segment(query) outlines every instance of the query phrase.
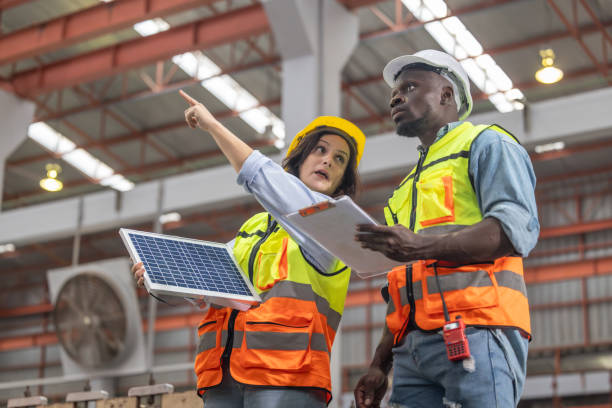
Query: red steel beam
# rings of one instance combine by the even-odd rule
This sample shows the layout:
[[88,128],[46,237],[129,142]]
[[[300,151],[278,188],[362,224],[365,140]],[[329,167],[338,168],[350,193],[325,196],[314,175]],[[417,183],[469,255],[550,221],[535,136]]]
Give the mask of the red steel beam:
[[[582,38],[581,33],[574,27],[561,10],[555,2],[555,0],[546,0],[551,7],[557,14],[568,30],[584,51],[597,69],[601,74],[605,78],[607,78],[607,68],[603,65],[600,64],[596,57],[589,48],[586,44]],[[607,79],[607,83],[612,85],[612,80]],[[607,61],[604,62],[607,64]]]
[[546,282],[567,280],[593,276],[606,275],[612,274],[612,257],[606,258],[594,259],[571,262],[565,262],[558,264],[552,264],[533,267],[529,267],[525,269],[525,280],[527,284],[541,283]]
[[175,91],[182,88],[187,87],[205,80],[225,75],[263,67],[269,65],[279,63],[281,59],[277,56],[246,64],[242,64],[225,68],[218,74],[201,79],[191,78],[170,83],[162,86],[156,91],[150,89],[124,94],[117,97],[104,100],[93,103],[85,104],[72,108],[61,111],[35,116],[35,121],[45,121],[63,118],[67,116],[95,109],[103,108],[131,100],[147,98],[159,94],[163,94]]
[[[74,85],[82,82],[95,80],[116,73],[157,61],[166,59],[173,55],[191,50],[207,48],[268,32],[269,27],[266,15],[261,5],[258,4],[172,29],[152,36],[118,44],[104,49],[16,74],[11,81],[16,93],[20,95],[34,95]],[[452,15],[457,15],[506,3],[512,0],[492,0],[487,2],[455,11]],[[374,0],[362,1],[352,1],[346,0],[342,2],[349,8],[359,7],[379,2]],[[233,30],[226,29],[233,26]]]
[[31,96],[105,77],[136,67],[167,59],[177,54],[198,49],[210,48],[251,36],[258,35],[268,31],[269,27],[266,13],[261,5],[253,5],[220,15],[184,25],[150,36],[129,41],[21,73],[16,74],[11,81],[17,94],[24,96]]
[[53,310],[53,305],[49,303],[41,303],[43,304],[25,306],[13,308],[0,309],[0,318],[8,318],[17,317],[47,313]]
[[10,33],[0,38],[0,64],[6,64],[44,53],[54,51],[81,41],[85,41],[94,37],[114,32],[129,27],[138,22],[190,9],[210,3],[215,0],[116,0],[111,3],[104,3],[67,15]]
[[[183,80],[164,86],[160,92],[155,92],[150,90],[144,91],[140,91],[103,101],[99,104],[87,104],[52,114],[47,114],[35,117],[37,121],[45,121],[83,112],[89,110],[139,98],[146,97],[159,93],[173,91],[200,81],[195,79]],[[570,36],[570,32],[565,31],[542,36],[534,37],[528,40],[503,45],[496,47],[485,49],[486,53],[493,55],[511,51],[525,47],[542,43]],[[275,57],[248,64],[240,65],[224,69],[219,75],[232,73],[278,63],[281,57],[275,56]],[[347,84],[343,84],[343,88],[364,86],[382,80],[381,76],[377,75]],[[571,73],[566,74],[566,78],[579,77],[597,72],[593,69],[582,70],[575,75]],[[594,25],[580,27],[580,33],[585,34],[597,31],[598,27]],[[608,27],[612,26],[612,21],[607,21],[602,23],[604,27]]]
[[612,229],[612,219],[607,219],[605,220],[600,220],[596,221],[579,223],[570,225],[566,225],[555,227],[549,227],[541,231],[540,235],[540,239],[579,234],[610,229]]
[[[603,39],[607,41],[612,46],[612,38],[605,28],[602,23],[597,16],[588,3],[584,0],[580,0],[583,7],[587,12],[601,33],[603,37]],[[605,49],[606,45],[604,40],[604,44],[601,45],[604,49],[604,56],[605,54]]]
[[370,39],[383,36],[386,36],[392,33],[401,33],[424,25],[432,22],[441,21],[449,17],[461,15],[483,10],[489,8],[498,6],[516,1],[517,0],[490,0],[488,1],[480,2],[476,4],[453,10],[450,10],[446,16],[426,21],[427,22],[421,21],[415,19],[407,23],[399,24],[394,24],[392,28],[387,28],[366,33],[360,35],[360,39]]
[[[106,147],[116,144],[125,143],[143,139],[148,135],[173,130],[179,128],[185,128],[187,123],[183,120],[168,123],[151,128],[139,130],[134,128],[128,133],[111,138],[91,140],[85,144],[75,146],[75,149],[81,148],[87,150],[95,148]],[[10,167],[14,167],[38,161],[49,159],[49,154],[46,153],[17,160],[9,161],[5,164]],[[236,116],[240,113],[233,110],[227,110],[219,113],[214,113],[215,117],[220,120]],[[272,107],[280,104],[280,100],[273,100],[260,103],[258,106]],[[119,168],[117,171],[122,172]]]

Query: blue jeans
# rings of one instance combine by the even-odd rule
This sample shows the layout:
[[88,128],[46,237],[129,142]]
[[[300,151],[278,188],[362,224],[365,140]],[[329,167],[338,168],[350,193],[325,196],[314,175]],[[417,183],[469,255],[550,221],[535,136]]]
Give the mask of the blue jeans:
[[204,406],[207,408],[284,408],[288,407],[293,408],[323,408],[327,406],[326,401],[326,394],[324,390],[291,388],[272,388],[252,386],[236,382],[230,375],[226,363],[223,366],[223,378],[221,384],[214,388],[209,389],[204,395]]
[[448,360],[442,335],[438,333],[431,334],[415,330],[407,334],[403,343],[393,349],[393,381],[390,402],[392,407],[429,408],[439,407],[450,408],[509,408],[517,406],[524,386],[527,356],[528,340],[522,337],[517,329],[485,329],[469,327],[465,330],[473,360],[454,362]]

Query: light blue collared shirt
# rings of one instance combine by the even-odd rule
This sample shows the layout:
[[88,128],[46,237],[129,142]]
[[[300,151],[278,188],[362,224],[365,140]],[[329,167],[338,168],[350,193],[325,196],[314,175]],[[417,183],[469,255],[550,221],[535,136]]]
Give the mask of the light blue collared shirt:
[[251,193],[264,208],[290,235],[302,248],[308,261],[316,266],[320,271],[327,272],[335,261],[335,257],[324,248],[298,230],[288,219],[287,215],[298,210],[329,199],[327,195],[310,190],[300,179],[287,172],[279,165],[258,151],[254,151],[244,162],[237,178],[237,183],[245,188],[247,192]]
[[[526,257],[535,246],[537,242],[540,228],[534,191],[536,183],[536,177],[528,154],[524,148],[506,135],[491,129],[486,129],[476,138],[471,147],[469,164],[469,173],[474,182],[474,186],[480,209],[483,217],[492,217],[499,220],[504,231],[519,255]],[[459,121],[450,123],[440,129],[434,143],[463,122]]]

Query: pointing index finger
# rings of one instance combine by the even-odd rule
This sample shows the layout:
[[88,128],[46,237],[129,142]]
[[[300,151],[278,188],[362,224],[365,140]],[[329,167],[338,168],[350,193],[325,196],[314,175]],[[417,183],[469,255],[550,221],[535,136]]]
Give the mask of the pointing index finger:
[[193,98],[181,89],[180,91],[179,89],[179,94],[192,106],[197,105],[199,102]]

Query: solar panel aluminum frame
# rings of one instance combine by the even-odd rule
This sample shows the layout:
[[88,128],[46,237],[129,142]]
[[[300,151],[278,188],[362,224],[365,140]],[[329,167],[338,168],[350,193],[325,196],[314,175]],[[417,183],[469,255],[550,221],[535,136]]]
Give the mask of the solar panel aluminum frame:
[[199,245],[213,246],[225,249],[239,272],[241,278],[250,291],[251,296],[245,296],[237,294],[232,294],[171,285],[161,284],[152,282],[145,268],[144,279],[144,284],[147,292],[156,296],[163,295],[177,296],[205,303],[241,310],[247,310],[254,305],[261,303],[262,301],[250,281],[242,271],[233,254],[233,249],[226,244],[167,235],[135,230],[120,228],[119,233],[123,242],[127,249],[134,264],[142,261],[129,235],[130,234],[155,237],[182,242],[187,242]]

